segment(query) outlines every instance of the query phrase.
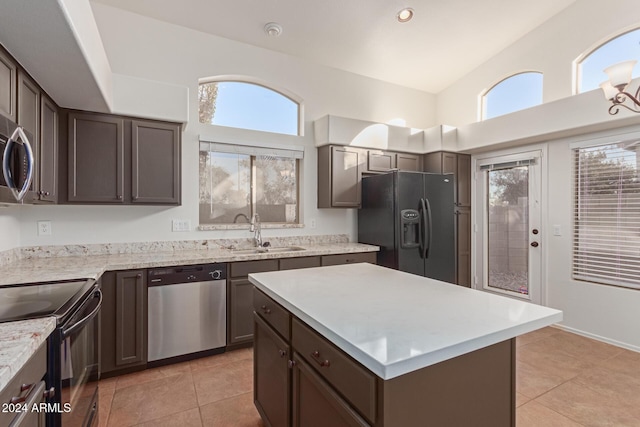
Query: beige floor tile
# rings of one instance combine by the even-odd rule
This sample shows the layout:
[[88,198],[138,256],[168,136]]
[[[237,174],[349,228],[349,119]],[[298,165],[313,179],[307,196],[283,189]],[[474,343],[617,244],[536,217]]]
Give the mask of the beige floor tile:
[[245,348],[231,351],[216,355],[193,360],[190,363],[192,369],[199,369],[223,365],[241,360],[252,359],[253,355],[253,348]]
[[594,364],[559,350],[555,338],[559,335],[554,335],[520,347],[516,351],[516,357],[517,361],[526,363],[536,369],[540,375],[552,377],[557,377],[568,380],[586,371],[594,366]]
[[563,331],[558,331],[560,332],[545,339],[549,344],[553,346],[557,352],[562,352],[579,359],[591,363],[599,363],[611,358],[621,353],[622,349],[602,342],[591,339],[575,334]]
[[624,349],[622,349],[619,353],[611,359],[607,360],[605,364],[606,368],[616,372],[626,374],[635,378],[640,379],[640,352],[636,352]]
[[138,425],[138,427],[201,427],[203,426],[200,415],[200,411],[197,407],[196,408],[181,412],[158,419],[157,419]]
[[188,372],[119,389],[115,391],[108,422],[108,426],[119,427],[131,426],[167,416],[190,409],[197,408],[198,404],[191,374]]
[[253,394],[250,392],[206,405],[200,408],[204,427],[259,427],[264,426],[253,402]]
[[536,368],[524,362],[516,362],[516,391],[530,399],[536,398],[537,397],[560,385],[566,381],[562,376],[552,374]]
[[116,389],[120,389],[134,385],[137,385],[175,375],[186,373],[190,373],[191,369],[190,366],[190,362],[184,362],[147,369],[146,370],[117,377]]
[[533,400],[518,408],[516,414],[516,427],[580,427],[580,424],[544,406]]
[[569,381],[536,399],[537,402],[569,418],[589,427],[640,427],[640,417],[635,414],[638,410],[624,405],[616,399],[600,393],[572,381]]
[[118,377],[110,377],[112,378],[102,379],[99,381],[99,385],[100,389],[105,390],[114,389],[115,391],[117,380],[118,382]]
[[111,384],[115,385],[115,382],[107,383],[107,385],[103,387],[103,382],[101,381],[98,388],[99,395],[99,423],[99,427],[106,427],[108,423],[108,419],[113,398],[115,391],[115,386],[110,386]]
[[523,393],[516,392],[516,407],[519,407],[524,404],[530,401],[532,399],[527,396],[522,394]]
[[518,347],[532,343],[556,334],[561,331],[558,328],[547,327],[519,336],[516,339],[516,346]]
[[200,406],[252,391],[253,387],[253,361],[250,359],[243,359],[223,365],[197,369],[193,368],[193,376],[198,402]]
[[[622,403],[633,407],[640,408],[640,375],[632,376],[614,371],[605,366],[598,366],[583,374],[575,378],[573,382],[591,389],[599,393],[616,400]],[[640,366],[636,364],[636,371]]]

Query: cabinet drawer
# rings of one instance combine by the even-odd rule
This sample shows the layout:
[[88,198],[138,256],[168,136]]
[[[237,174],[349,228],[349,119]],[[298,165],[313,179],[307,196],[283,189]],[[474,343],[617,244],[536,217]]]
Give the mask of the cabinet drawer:
[[317,267],[321,266],[321,261],[319,256],[312,256],[310,257],[288,258],[284,258],[280,260],[280,270],[287,270],[305,268]]
[[268,260],[251,261],[231,263],[230,266],[230,273],[231,277],[239,277],[248,276],[248,274],[261,272],[274,271],[278,271],[278,259],[270,259]]
[[288,311],[283,308],[277,303],[258,289],[254,288],[253,295],[253,304],[255,312],[259,314],[263,319],[279,333],[288,340],[290,336],[290,319],[291,317]]
[[376,403],[376,377],[370,372],[353,360],[343,352],[300,321],[294,318],[292,322],[292,347],[312,366],[342,395],[346,398],[361,415],[371,423],[375,425]]
[[343,264],[356,263],[367,262],[372,264],[376,264],[376,252],[366,252],[364,253],[350,253],[346,254],[330,255],[322,256],[322,266],[326,266]]
[[[37,351],[19,371],[4,389],[0,395],[0,405],[9,404],[12,398],[17,397],[25,397],[35,391],[41,385],[39,384],[46,372],[46,343],[43,343]],[[18,413],[14,412],[0,411],[0,425],[4,426],[8,425]],[[23,385],[31,386],[28,390],[20,391]]]

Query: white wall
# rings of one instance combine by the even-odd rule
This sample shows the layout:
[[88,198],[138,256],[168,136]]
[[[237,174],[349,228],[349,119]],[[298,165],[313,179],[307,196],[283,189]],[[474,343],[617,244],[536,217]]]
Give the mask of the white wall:
[[[573,61],[586,51],[593,48],[613,35],[631,26],[640,26],[640,2],[633,0],[618,0],[607,2],[599,0],[579,0],[483,64],[439,94],[437,103],[438,123],[461,126],[478,121],[478,105],[479,95],[499,81],[508,76],[521,71],[535,70],[544,73],[544,83],[543,102],[548,102],[571,96],[573,92]],[[603,72],[602,81],[606,80],[606,76]]]
[[0,207],[0,252],[16,248],[20,246],[20,224],[18,218],[18,213],[21,208],[16,206],[9,207]]
[[[356,211],[347,209],[317,210],[316,205],[316,154],[313,137],[313,121],[327,114],[380,122],[403,118],[410,127],[427,128],[435,125],[435,95],[428,94],[318,65],[292,57],[157,21],[99,4],[92,5],[112,71],[117,74],[189,88],[189,121],[183,134],[182,206],[173,208],[151,207],[112,207],[32,206],[21,209],[20,217],[22,246],[60,244],[249,237],[249,231],[213,231],[171,232],[171,219],[189,219],[194,229],[198,223],[198,134],[216,135],[224,141],[247,141],[247,135],[258,143],[264,138],[277,141],[273,134],[245,133],[223,128],[217,130],[198,123],[198,108],[197,89],[198,78],[217,75],[243,75],[252,76],[293,92],[304,99],[305,121],[305,137],[296,138],[294,144],[305,147],[303,179],[303,220],[307,223],[316,218],[317,228],[265,230],[264,236],[344,233],[355,237]],[[40,219],[52,220],[53,237],[36,236],[36,222]],[[285,138],[283,144],[291,144],[291,138]],[[131,107],[139,110],[139,103]]]
[[[573,176],[572,166],[573,156],[569,144],[573,141],[599,136],[612,135],[612,140],[616,140],[615,136],[632,131],[640,132],[640,125],[630,128],[623,128],[582,137],[575,137],[549,142],[548,169],[548,219],[546,229],[547,252],[546,293],[548,305],[564,311],[564,326],[601,339],[640,351],[640,335],[637,328],[638,322],[638,308],[640,304],[640,291],[578,281],[571,279],[572,256],[573,198],[572,182]],[[561,236],[552,236],[552,225],[560,225],[563,232]]]

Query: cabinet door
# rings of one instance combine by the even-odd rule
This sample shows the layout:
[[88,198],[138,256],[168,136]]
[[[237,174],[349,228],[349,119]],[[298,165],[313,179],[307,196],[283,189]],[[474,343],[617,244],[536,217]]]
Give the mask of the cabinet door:
[[471,156],[463,154],[457,154],[457,170],[456,174],[457,186],[457,206],[464,207],[471,207]]
[[43,95],[41,98],[40,119],[40,157],[39,166],[40,172],[39,199],[42,201],[53,202],[57,202],[58,176],[58,108],[49,98]]
[[181,177],[180,152],[180,125],[174,124],[139,121],[132,121],[132,203],[175,204],[180,204]]
[[115,345],[116,355],[115,364],[120,367],[125,367],[133,364],[146,363],[147,331],[147,292],[145,270],[132,270],[116,273],[115,295],[116,299],[116,317],[115,321],[116,331],[116,341]]
[[0,114],[9,117],[12,121],[16,122],[16,112],[17,100],[16,96],[17,80],[17,65],[4,50],[0,49]]
[[124,120],[117,117],[93,114],[71,113],[69,117],[68,176],[68,201],[73,202],[123,203],[124,199]]
[[429,153],[424,155],[424,169],[423,167],[424,172],[436,173],[440,174],[444,172],[442,172],[442,152],[435,152]]
[[396,163],[395,154],[392,153],[374,150],[368,150],[367,155],[367,171],[376,172],[386,172],[390,171],[396,167]]
[[361,177],[360,164],[362,155],[356,150],[345,147],[331,147],[331,185],[332,207],[359,207],[361,198],[360,195],[360,185]]
[[253,284],[246,278],[234,279],[228,280],[228,304],[227,311],[228,315],[227,322],[227,344],[231,345],[249,343],[253,340]]
[[469,208],[461,208],[456,210],[456,222],[457,244],[457,284],[462,286],[471,287],[471,217]]
[[457,158],[456,154],[452,153],[448,153],[444,152],[446,153],[442,153],[442,174],[457,174]]
[[327,426],[338,427],[352,427],[368,425],[319,375],[296,354],[294,354],[293,385],[292,393],[293,397],[293,427],[323,427]]
[[290,409],[290,397],[291,371],[288,366],[291,355],[289,345],[271,328],[258,315],[253,313],[255,337],[254,335],[254,402],[263,419],[267,421],[267,425],[287,427],[291,425]]
[[421,171],[420,156],[412,154],[402,153],[396,153],[396,166],[398,170],[405,171]]

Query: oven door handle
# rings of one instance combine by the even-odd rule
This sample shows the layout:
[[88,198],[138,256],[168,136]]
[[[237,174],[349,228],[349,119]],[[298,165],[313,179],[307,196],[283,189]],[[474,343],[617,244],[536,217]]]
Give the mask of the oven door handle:
[[98,299],[96,306],[87,316],[77,322],[73,323],[69,328],[62,329],[62,338],[65,339],[81,329],[97,315],[102,305],[103,297],[102,293],[99,289],[94,292],[93,299]]

